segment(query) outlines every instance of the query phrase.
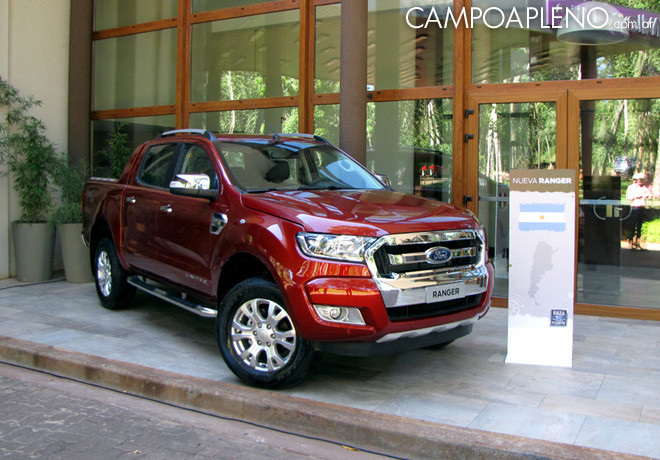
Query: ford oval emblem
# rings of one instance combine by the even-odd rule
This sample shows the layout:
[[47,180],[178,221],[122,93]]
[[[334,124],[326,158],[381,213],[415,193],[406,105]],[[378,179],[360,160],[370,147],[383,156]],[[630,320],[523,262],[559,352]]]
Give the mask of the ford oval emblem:
[[435,247],[427,250],[425,254],[427,262],[434,264],[442,264],[448,262],[452,257],[452,252],[448,249],[444,247]]

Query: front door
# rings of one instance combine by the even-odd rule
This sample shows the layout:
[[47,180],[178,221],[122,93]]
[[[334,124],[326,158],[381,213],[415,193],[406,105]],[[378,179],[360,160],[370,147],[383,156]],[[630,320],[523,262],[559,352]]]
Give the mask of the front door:
[[558,120],[565,120],[558,116],[558,106],[565,110],[565,97],[550,101],[528,102],[523,99],[516,102],[505,102],[473,99],[471,105],[473,113],[468,130],[477,132],[472,141],[473,145],[468,147],[468,154],[472,161],[468,162],[471,173],[468,181],[469,195],[476,198],[471,205],[486,230],[490,256],[495,266],[494,296],[499,297],[508,297],[509,239],[509,174],[511,169],[553,169],[565,166],[565,150],[558,140]]
[[[171,282],[189,287],[210,296],[214,291],[211,281],[212,262],[216,257],[217,241],[227,210],[221,195],[214,202],[204,198],[193,198],[170,194],[160,203],[157,214],[158,240],[158,262],[163,276]],[[173,175],[173,181],[180,174],[206,174],[210,180],[210,189],[217,190],[221,189],[213,156],[201,145],[189,143],[185,145]]]

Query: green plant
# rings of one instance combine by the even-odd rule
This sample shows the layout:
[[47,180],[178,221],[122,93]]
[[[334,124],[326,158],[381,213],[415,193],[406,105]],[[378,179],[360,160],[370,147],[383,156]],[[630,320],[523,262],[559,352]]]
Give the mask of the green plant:
[[128,135],[125,128],[127,123],[120,122],[120,123],[115,124],[113,131],[109,137],[105,147],[101,150],[101,154],[108,159],[110,166],[110,177],[119,178],[131,154],[131,150],[128,146]]
[[660,243],[660,218],[651,221],[645,222],[642,227],[642,237],[646,242],[653,243]]
[[77,223],[82,222],[82,195],[84,186],[89,175],[89,168],[82,161],[75,166],[70,164],[65,157],[58,159],[54,172],[54,182],[59,187],[61,194],[61,200],[60,204],[55,210],[51,219],[56,223]]
[[21,95],[18,90],[0,77],[0,106],[6,107],[7,111],[6,117],[0,124],[0,163],[6,164],[14,182],[14,187],[19,196],[19,202],[23,212],[20,221],[27,222],[37,222],[44,221],[52,203],[50,183],[51,179],[51,172],[56,164],[57,156],[54,144],[46,137],[44,123],[29,113],[33,109],[41,105],[41,101],[35,99],[31,96],[26,97]]

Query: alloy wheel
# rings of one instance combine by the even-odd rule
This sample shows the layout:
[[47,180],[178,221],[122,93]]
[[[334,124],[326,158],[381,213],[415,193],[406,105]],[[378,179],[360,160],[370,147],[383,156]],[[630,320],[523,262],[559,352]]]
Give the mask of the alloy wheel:
[[106,251],[102,251],[98,256],[97,261],[97,281],[99,288],[101,292],[104,297],[108,297],[110,295],[112,288],[112,268],[111,264],[110,259]]
[[236,310],[231,324],[230,337],[233,349],[239,359],[243,364],[256,371],[265,372],[272,372],[280,370],[290,362],[294,355],[297,343],[296,332],[290,317],[285,309],[277,303],[271,300],[258,298],[247,301]]

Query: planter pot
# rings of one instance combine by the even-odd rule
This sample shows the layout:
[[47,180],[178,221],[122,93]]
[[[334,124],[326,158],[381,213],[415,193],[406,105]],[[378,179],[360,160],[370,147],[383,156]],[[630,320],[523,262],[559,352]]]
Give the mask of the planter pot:
[[22,282],[39,282],[49,280],[52,274],[54,245],[54,233],[52,224],[48,223],[32,223],[12,222],[12,228],[16,261],[17,279]]
[[81,236],[82,228],[82,223],[68,223],[66,224],[58,224],[58,230],[62,251],[66,280],[71,283],[87,283],[93,281],[90,265],[90,258],[89,249],[84,244]]

